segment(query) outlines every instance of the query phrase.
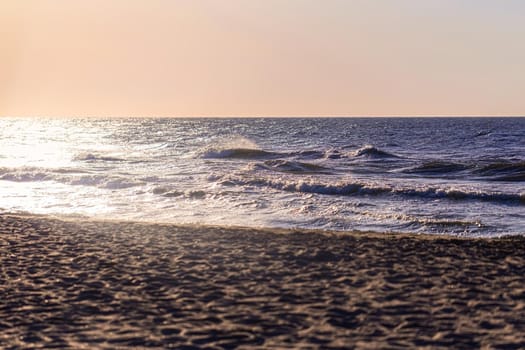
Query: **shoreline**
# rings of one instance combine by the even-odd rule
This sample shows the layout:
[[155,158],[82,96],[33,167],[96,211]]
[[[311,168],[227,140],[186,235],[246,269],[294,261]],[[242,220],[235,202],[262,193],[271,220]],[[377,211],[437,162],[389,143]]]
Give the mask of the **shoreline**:
[[0,214],[0,344],[6,347],[125,348],[131,347],[172,348],[329,348],[368,347],[372,348],[455,347],[518,348],[525,346],[525,237],[507,236],[500,238],[474,238],[431,235],[329,232],[311,230],[179,225],[104,220],[52,218],[38,215]]
[[423,233],[395,231],[382,232],[374,231],[344,230],[329,230],[313,228],[290,227],[253,226],[209,224],[179,223],[166,221],[100,218],[81,215],[66,215],[44,214],[37,214],[25,212],[18,213],[4,212],[0,212],[0,217],[9,217],[24,220],[29,220],[36,219],[67,222],[71,223],[111,224],[121,224],[125,225],[129,224],[162,226],[174,229],[217,230],[242,231],[249,231],[253,233],[288,234],[300,233],[305,234],[328,236],[337,236],[360,237],[385,239],[392,238],[408,238],[428,240],[438,240],[442,239],[463,240],[474,241],[478,240],[485,241],[493,241],[510,239],[525,240],[525,232],[521,233],[503,233],[498,235],[482,236],[463,235],[442,233]]

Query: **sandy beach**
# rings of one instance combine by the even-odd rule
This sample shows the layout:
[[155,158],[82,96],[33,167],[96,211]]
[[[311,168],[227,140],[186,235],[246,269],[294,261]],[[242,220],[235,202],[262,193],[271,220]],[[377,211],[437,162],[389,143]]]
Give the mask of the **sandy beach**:
[[516,237],[486,240],[420,236],[361,234],[325,234],[312,232],[259,230],[239,228],[199,227],[123,222],[74,221],[32,216],[1,215],[0,223],[0,347],[5,349],[26,348],[176,348],[180,349],[285,348],[463,348],[516,349],[525,347],[525,239]]

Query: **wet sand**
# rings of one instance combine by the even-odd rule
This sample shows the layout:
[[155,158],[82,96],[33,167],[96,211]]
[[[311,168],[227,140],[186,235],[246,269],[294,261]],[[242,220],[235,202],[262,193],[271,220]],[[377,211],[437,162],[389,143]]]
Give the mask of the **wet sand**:
[[508,238],[487,240],[418,236],[402,236],[367,234],[323,234],[311,232],[258,230],[237,228],[197,227],[121,222],[69,221],[41,217],[2,215],[0,219],[0,348],[151,348],[206,349],[259,348],[467,348],[510,349],[525,348],[525,238]]

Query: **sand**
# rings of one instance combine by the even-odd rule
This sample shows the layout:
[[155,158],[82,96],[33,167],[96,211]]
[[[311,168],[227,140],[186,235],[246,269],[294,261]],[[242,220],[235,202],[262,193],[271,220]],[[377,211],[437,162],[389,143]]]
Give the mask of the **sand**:
[[485,240],[436,237],[365,234],[325,234],[309,232],[259,230],[238,228],[198,227],[119,222],[72,221],[32,216],[0,215],[0,348],[72,348],[77,349],[152,348],[205,349],[260,348],[457,348],[515,349],[525,348],[525,238],[510,238]]

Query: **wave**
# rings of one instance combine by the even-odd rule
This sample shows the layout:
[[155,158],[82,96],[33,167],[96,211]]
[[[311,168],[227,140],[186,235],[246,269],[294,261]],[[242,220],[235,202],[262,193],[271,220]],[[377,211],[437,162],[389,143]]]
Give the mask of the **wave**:
[[73,158],[73,160],[78,161],[95,162],[95,161],[116,162],[120,162],[125,161],[125,159],[117,157],[110,156],[97,154],[95,153],[80,153]]
[[201,158],[234,159],[251,159],[270,158],[274,158],[283,156],[284,154],[276,152],[265,151],[260,149],[240,148],[233,148],[231,149],[227,149],[217,150],[213,149],[205,151],[201,154]]
[[254,159],[278,157],[284,154],[262,150],[255,142],[245,137],[238,135],[230,135],[230,136],[220,139],[214,141],[214,144],[207,147],[199,153],[199,158],[234,159]]
[[328,174],[330,173],[330,169],[319,165],[303,162],[278,159],[276,160],[266,160],[263,164],[259,164],[262,168],[275,171],[288,173],[303,174],[308,174],[317,173]]
[[0,170],[0,180],[18,182],[35,182],[52,180],[52,174],[36,170],[16,171],[8,171]]
[[397,227],[405,229],[408,228],[420,228],[425,230],[423,231],[427,233],[430,231],[437,231],[441,233],[446,232],[464,232],[466,231],[471,232],[489,228],[479,220],[465,220],[449,218],[429,217],[421,217],[400,213],[382,213],[375,211],[362,211],[364,212],[359,212],[359,214],[376,218],[382,220],[386,219],[398,222]]
[[73,170],[61,169],[22,168],[14,169],[4,168],[0,168],[0,180],[16,182],[35,182],[54,181],[58,183],[75,186],[91,186],[108,189],[122,189],[141,185],[145,182],[137,180],[111,175],[101,175],[87,174],[83,171],[77,172]]
[[411,168],[402,171],[406,173],[425,174],[439,174],[455,172],[463,171],[469,168],[468,166],[463,164],[451,162],[443,161],[429,161],[431,162],[426,162],[421,165]]
[[185,197],[191,199],[202,199],[206,197],[208,193],[202,190],[192,190],[180,191],[168,186],[169,187],[163,186],[155,187],[152,191],[153,194],[160,195],[164,197]]
[[317,159],[324,158],[326,153],[322,151],[314,150],[304,150],[297,152],[291,153],[291,155],[304,159]]
[[379,158],[399,158],[399,156],[390,153],[379,149],[373,146],[369,145],[367,145],[355,151],[354,154],[355,157]]
[[92,175],[90,176],[82,176],[77,178],[71,179],[64,181],[59,181],[67,184],[71,185],[94,186],[99,188],[112,189],[123,189],[143,185],[144,183],[140,181],[118,177],[112,176]]
[[493,131],[491,130],[482,130],[478,132],[477,132],[474,137],[479,137],[484,136],[491,135]]
[[324,154],[324,158],[329,159],[337,159],[348,158],[348,156],[347,154],[336,149],[331,149],[333,150],[326,151]]
[[411,174],[437,176],[442,174],[446,174],[462,172],[467,172],[466,176],[470,175],[472,179],[482,179],[488,181],[525,181],[525,161],[512,162],[510,161],[497,161],[490,163],[481,161],[466,163],[444,161],[438,160],[429,161],[414,167],[402,170],[403,173]]
[[289,192],[295,192],[327,195],[348,196],[371,195],[393,195],[407,197],[417,197],[427,199],[473,200],[493,202],[505,202],[525,205],[525,193],[514,193],[471,191],[452,188],[422,187],[424,188],[400,188],[387,185],[368,184],[359,182],[351,183],[342,183],[332,184],[320,183],[313,181],[288,181],[280,179],[266,179],[262,178],[248,179],[236,179],[228,178],[223,180],[219,183],[224,183],[230,186],[233,184],[241,186],[261,186]]
[[497,162],[482,166],[473,172],[481,176],[489,177],[493,180],[500,181],[525,181],[525,161],[518,162]]
[[349,158],[349,156],[364,158],[400,158],[400,157],[372,146],[365,146],[351,153],[333,148],[328,150],[304,150],[292,152],[282,152],[268,151],[257,148],[230,148],[218,149],[212,148],[206,150],[200,154],[200,158],[228,158],[251,159],[258,159],[262,158],[271,159],[287,157],[291,157],[301,159],[338,159]]
[[475,234],[480,232],[489,230],[494,228],[486,225],[479,221],[458,220],[450,219],[439,219],[417,218],[413,218],[397,226],[401,229],[418,230],[427,233],[440,233],[438,234],[450,233],[462,235],[465,234]]

